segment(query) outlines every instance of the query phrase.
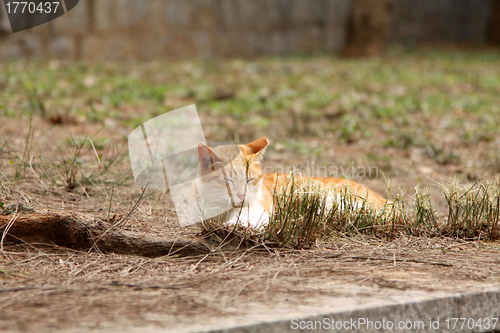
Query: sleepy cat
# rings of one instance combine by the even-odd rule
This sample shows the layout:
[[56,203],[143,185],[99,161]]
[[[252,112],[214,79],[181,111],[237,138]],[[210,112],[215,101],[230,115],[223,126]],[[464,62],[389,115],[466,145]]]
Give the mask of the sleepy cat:
[[[210,216],[214,216],[218,213],[228,212],[228,223],[233,224],[240,223],[244,226],[258,228],[266,225],[273,210],[273,194],[282,192],[288,179],[288,175],[280,173],[263,173],[261,166],[263,155],[269,143],[267,138],[263,137],[245,145],[224,145],[212,148],[202,143],[198,144],[199,164],[199,177],[193,181],[191,197],[191,218],[196,221],[204,220],[205,212],[212,209]],[[309,177],[295,176],[296,182],[317,182],[320,187],[328,190],[327,204],[331,205],[339,196],[338,191],[346,189],[351,193],[356,195],[356,201],[360,205],[365,198],[367,203],[376,209],[381,209],[386,201],[382,196],[353,181],[342,178],[320,177]]]

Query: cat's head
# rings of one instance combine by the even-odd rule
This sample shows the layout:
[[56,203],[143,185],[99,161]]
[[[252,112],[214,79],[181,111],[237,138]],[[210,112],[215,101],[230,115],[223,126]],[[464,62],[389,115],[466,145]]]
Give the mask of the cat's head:
[[250,204],[254,201],[259,198],[263,172],[260,163],[266,148],[269,143],[265,136],[253,142],[242,145],[223,145],[212,148],[202,143],[198,144],[199,164],[199,173],[201,177],[197,179],[197,186],[198,192],[202,197],[211,196],[222,201],[229,201],[233,207],[240,207],[244,204]]

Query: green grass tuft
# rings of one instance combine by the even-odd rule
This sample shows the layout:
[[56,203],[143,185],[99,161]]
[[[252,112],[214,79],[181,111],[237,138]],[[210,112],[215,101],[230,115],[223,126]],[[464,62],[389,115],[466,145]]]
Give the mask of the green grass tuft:
[[447,217],[440,215],[437,207],[432,203],[429,188],[423,190],[417,186],[413,197],[414,205],[411,210],[406,208],[402,193],[398,194],[393,200],[377,212],[365,201],[357,201],[360,198],[344,189],[338,192],[337,201],[329,205],[325,189],[312,182],[296,182],[296,177],[290,176],[284,190],[274,194],[274,211],[269,223],[264,230],[255,230],[239,226],[224,226],[224,216],[220,217],[217,221],[204,222],[204,232],[216,235],[219,242],[231,240],[239,245],[248,244],[260,244],[298,249],[307,248],[321,241],[328,241],[331,237],[363,234],[379,238],[391,240],[402,235],[437,237],[443,236],[460,238],[468,240],[500,240],[499,210],[500,196],[500,184],[498,179],[493,183],[480,184],[478,182],[471,186],[461,184],[454,180],[442,185],[444,195],[448,205],[449,213]]

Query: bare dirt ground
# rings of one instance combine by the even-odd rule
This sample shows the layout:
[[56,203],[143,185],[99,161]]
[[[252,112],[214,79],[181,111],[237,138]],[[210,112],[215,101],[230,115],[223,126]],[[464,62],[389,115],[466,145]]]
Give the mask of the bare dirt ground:
[[[218,318],[236,317],[259,308],[312,305],[326,295],[344,295],[342,284],[365,286],[382,294],[407,290],[463,292],[500,284],[500,242],[439,237],[414,237],[401,233],[392,242],[364,235],[331,237],[306,250],[277,249],[258,244],[248,247],[220,246],[203,238],[196,227],[179,228],[171,200],[166,192],[147,192],[141,201],[141,189],[134,183],[127,154],[127,136],[138,123],[134,119],[140,114],[145,120],[152,117],[147,108],[162,107],[167,111],[199,101],[199,110],[207,140],[245,142],[267,135],[271,142],[263,165],[271,167],[296,165],[376,166],[379,174],[372,176],[351,175],[353,179],[384,195],[390,183],[392,197],[401,188],[408,207],[413,205],[415,185],[431,187],[430,196],[440,216],[447,216],[446,203],[439,184],[457,178],[464,182],[493,180],[500,171],[498,120],[495,98],[498,94],[497,63],[487,57],[469,60],[452,55],[437,60],[397,58],[393,67],[392,59],[364,63],[346,62],[340,63],[321,58],[313,61],[248,63],[237,61],[201,67],[195,63],[181,64],[165,75],[158,64],[100,67],[101,72],[92,74],[86,64],[71,67],[57,83],[62,91],[78,85],[74,95],[83,97],[76,100],[54,88],[54,97],[46,91],[46,109],[56,115],[35,113],[31,132],[26,110],[31,90],[23,86],[0,102],[0,201],[3,207],[20,202],[40,213],[75,212],[107,220],[124,219],[120,230],[146,233],[154,237],[181,238],[207,241],[213,253],[189,257],[169,256],[154,258],[62,248],[53,244],[25,243],[2,239],[0,253],[0,332],[18,332],[89,331],[95,329],[114,331],[143,327],[172,329],[202,323],[216,323]],[[208,82],[201,82],[194,91],[162,92],[157,105],[137,105],[151,96],[137,97],[135,92],[169,80],[189,85],[202,79]],[[221,101],[203,100],[205,92],[221,88],[235,89]],[[97,110],[111,110],[96,120],[75,116],[73,105],[89,114]],[[316,93],[324,87],[324,96],[340,95],[320,106],[305,105],[303,97],[315,103],[325,97]],[[35,73],[36,63],[19,64],[12,71]],[[406,94],[434,104],[415,106]],[[4,87],[16,86],[17,77],[3,79],[0,75]],[[123,82],[128,95],[113,96]],[[75,157],[75,143],[84,142],[82,153]],[[248,105],[240,113],[226,113],[239,105]],[[121,104],[107,101],[110,97],[129,99]],[[392,115],[394,103],[404,111]],[[398,74],[416,66],[414,73]],[[464,62],[464,66],[452,65],[455,60]],[[84,138],[92,138],[93,146],[85,142]],[[247,80],[240,80],[240,73],[246,73]],[[209,111],[219,106],[218,114]],[[313,80],[321,77],[322,85]]]
[[[287,251],[259,249],[230,251],[222,250],[208,255],[183,258],[165,258],[149,259],[133,256],[80,252],[34,244],[30,246],[10,246],[5,249],[2,268],[0,296],[2,305],[0,330],[5,331],[51,332],[57,329],[66,330],[72,328],[97,329],[151,326],[170,328],[212,321],[219,317],[237,316],[246,312],[249,306],[288,307],[312,305],[324,296],[338,296],[343,294],[342,284],[353,284],[375,288],[381,293],[396,290],[412,290],[452,292],[464,292],[481,289],[481,285],[499,284],[500,273],[499,245],[441,240],[402,238],[391,243],[369,241],[361,239],[337,240],[330,249],[320,248],[313,251]],[[325,290],[323,286],[338,282],[337,291]]]
[[[416,238],[402,235],[393,241],[384,241],[360,235],[356,237],[336,238],[327,243],[321,242],[313,250],[284,250],[258,246],[251,248],[217,248],[212,254],[187,257],[166,256],[154,259],[92,251],[77,251],[46,244],[23,244],[3,243],[0,261],[0,331],[52,332],[56,330],[125,329],[147,327],[173,328],[243,314],[250,304],[257,307],[284,304],[288,306],[312,304],[332,290],[325,290],[321,287],[329,283],[346,283],[386,290],[414,290],[459,292],[499,283],[500,263],[498,242],[469,242],[458,239]],[[132,182],[124,187],[116,187],[110,209],[108,198],[112,193],[102,193],[97,186],[79,187],[70,192],[58,188],[48,192],[43,189],[44,184],[31,180],[19,184],[5,193],[10,202],[22,202],[40,212],[70,211],[105,217],[115,214],[126,215],[141,193]],[[160,237],[178,237],[196,239],[201,237],[198,228],[177,228],[171,202],[165,193],[145,199],[124,226],[124,230],[139,231]],[[57,142],[59,134],[64,138],[69,131],[82,135],[89,134],[79,126],[56,127],[40,122],[34,132],[35,143],[41,136]],[[3,122],[4,133],[22,136],[16,130],[20,121]],[[383,190],[384,183],[379,178],[377,186]],[[113,136],[116,132],[109,132],[105,135]]]

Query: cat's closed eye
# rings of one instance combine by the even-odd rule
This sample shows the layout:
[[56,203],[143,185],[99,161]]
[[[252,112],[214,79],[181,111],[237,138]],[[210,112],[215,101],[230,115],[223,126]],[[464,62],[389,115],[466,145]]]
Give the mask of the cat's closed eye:
[[234,181],[228,178],[224,177],[225,182],[228,183],[230,182],[231,183],[234,185],[235,185]]

